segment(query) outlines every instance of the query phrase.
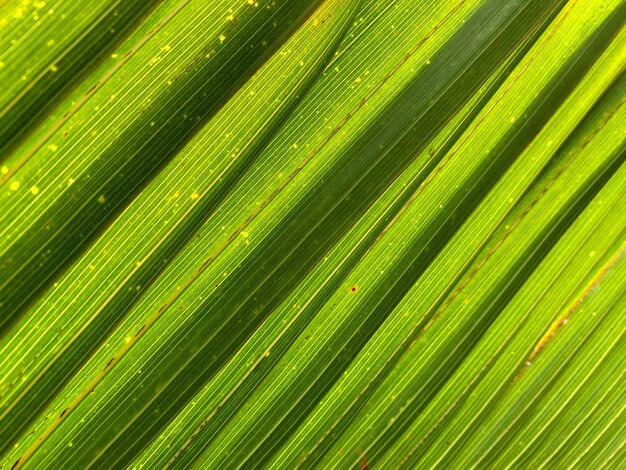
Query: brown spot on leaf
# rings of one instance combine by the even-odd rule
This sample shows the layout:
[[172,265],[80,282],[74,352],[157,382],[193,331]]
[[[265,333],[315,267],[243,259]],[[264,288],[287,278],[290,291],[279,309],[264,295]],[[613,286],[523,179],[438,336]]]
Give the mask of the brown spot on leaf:
[[361,456],[360,459],[360,469],[363,470],[369,470],[369,466],[366,458],[364,454],[360,451]]

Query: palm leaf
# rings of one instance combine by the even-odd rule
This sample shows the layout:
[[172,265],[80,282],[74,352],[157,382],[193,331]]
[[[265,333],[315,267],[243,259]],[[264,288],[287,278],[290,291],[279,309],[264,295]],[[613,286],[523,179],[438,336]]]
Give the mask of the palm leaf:
[[202,468],[381,467],[439,468],[620,467],[624,462],[624,313],[626,288],[625,123],[626,5],[623,1],[507,0],[327,0],[323,1],[165,0],[158,2],[27,2],[9,0],[0,6],[0,165],[0,438],[3,468]]

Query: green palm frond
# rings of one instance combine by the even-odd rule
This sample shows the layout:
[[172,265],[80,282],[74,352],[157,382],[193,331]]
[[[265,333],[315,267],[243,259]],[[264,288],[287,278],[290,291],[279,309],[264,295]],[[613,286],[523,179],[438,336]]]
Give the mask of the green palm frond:
[[625,466],[626,196],[626,3],[622,0],[187,0],[132,1],[6,0],[0,7],[0,439],[2,468],[480,468],[621,468]]

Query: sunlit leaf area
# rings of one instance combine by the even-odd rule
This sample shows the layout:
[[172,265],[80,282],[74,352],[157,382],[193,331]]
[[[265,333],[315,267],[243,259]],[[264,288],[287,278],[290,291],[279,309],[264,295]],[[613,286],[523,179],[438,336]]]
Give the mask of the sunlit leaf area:
[[163,469],[441,469],[626,470],[626,0],[0,0],[0,469]]

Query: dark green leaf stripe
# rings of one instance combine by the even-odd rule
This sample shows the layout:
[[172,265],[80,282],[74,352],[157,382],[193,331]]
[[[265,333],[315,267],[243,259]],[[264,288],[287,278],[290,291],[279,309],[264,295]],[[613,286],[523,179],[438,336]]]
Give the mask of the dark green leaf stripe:
[[[119,82],[124,82],[124,76],[116,76],[117,71],[132,57],[158,32],[189,4],[189,0],[164,0],[153,11],[133,32],[128,34],[128,39],[122,42],[117,49],[90,74],[81,81],[77,83],[73,90],[50,111],[45,121],[33,129],[30,135],[3,163],[0,175],[0,185],[4,185],[51,137],[65,125],[69,119],[85,105],[96,91],[109,81],[119,79]],[[63,133],[64,138],[70,133],[66,128]]]
[[[105,2],[99,16],[86,22],[84,29],[77,28],[71,31],[77,35],[53,56],[46,59],[46,63],[41,70],[32,70],[15,66],[11,67],[11,77],[21,72],[32,74],[32,78],[26,82],[21,90],[14,95],[10,101],[3,103],[0,112],[0,163],[24,137],[37,121],[41,120],[54,104],[65,94],[118,44],[123,38],[158,2],[157,0],[143,1],[117,1]],[[52,6],[42,7],[38,16],[45,17],[57,16],[73,4],[69,2],[57,2]],[[49,37],[58,36],[66,40],[62,26],[60,31],[51,31],[43,24]],[[56,40],[51,38],[40,44],[41,48],[53,46]],[[0,74],[9,68],[8,57],[5,62],[3,54],[0,58],[4,64]],[[6,50],[5,54],[21,59],[16,52]],[[23,66],[31,66],[32,57]],[[0,75],[2,81],[10,79]],[[96,8],[101,6],[95,3]]]
[[[265,355],[262,351],[261,360],[256,360],[245,376],[243,382],[239,382],[231,393],[216,406],[219,413],[211,412],[208,418],[199,423],[197,429],[181,447],[168,463],[181,467],[191,464],[224,424],[228,416],[244,403],[246,396],[257,386],[264,376],[282,355],[313,317],[324,305],[361,258],[366,254],[381,236],[397,219],[399,213],[406,209],[406,204],[418,187],[423,183],[425,175],[434,169],[449,149],[454,136],[459,136],[497,87],[504,75],[498,72],[493,79],[478,95],[479,101],[469,103],[434,141],[441,141],[436,150],[423,151],[421,158],[415,158],[411,165],[376,202],[361,219],[355,228],[368,227],[367,233],[363,234],[353,228],[320,264],[338,265],[325,278],[317,274],[318,268],[314,269],[308,277],[307,283],[311,286],[311,296],[307,299],[300,288],[283,301],[279,310],[288,310],[295,303],[304,305],[284,331],[277,335],[276,341],[266,349],[271,349],[271,355]],[[332,254],[342,255],[342,246],[349,250],[341,261],[328,262],[328,258],[333,259]],[[381,217],[380,207],[386,207]],[[389,198],[399,191],[398,195],[391,200]],[[291,416],[291,426],[295,423]],[[369,220],[376,217],[375,222]]]
[[[33,196],[26,192],[21,201],[12,202],[16,209],[24,208],[19,217],[28,223],[23,226],[13,220],[3,232],[3,237],[11,239],[0,247],[2,314],[0,333],[4,332],[55,273],[91,239],[111,216],[147,181],[198,128],[200,124],[219,109],[233,93],[293,31],[316,4],[308,2],[300,6],[292,4],[272,9],[250,7],[228,30],[230,40],[221,39],[224,35],[213,38],[199,50],[191,60],[169,77],[163,89],[139,109],[139,118],[113,133],[102,148],[95,151],[71,180],[71,187],[59,192],[56,179],[50,182],[58,196],[46,196],[46,205],[38,204],[36,214],[32,214],[33,206],[23,199]],[[40,152],[42,158],[50,158],[45,153],[56,152],[56,143]],[[35,186],[37,194],[48,189],[46,183]],[[10,210],[4,220],[10,220],[18,214]],[[64,145],[71,150],[74,144],[71,138]],[[34,166],[39,161],[36,157],[26,166]],[[110,166],[117,167],[114,173],[106,172]],[[236,38],[242,38],[242,46]],[[40,247],[33,252],[32,246]],[[19,229],[21,234],[13,235]]]
[[[430,73],[418,79],[384,111],[370,134],[365,134],[347,150],[358,158],[339,159],[336,168],[341,166],[341,173],[331,168],[324,184],[305,195],[268,237],[272,241],[251,252],[239,268],[229,276],[216,293],[197,306],[198,320],[188,317],[187,325],[172,336],[157,353],[158,358],[145,364],[142,371],[149,377],[152,370],[167,369],[176,372],[164,381],[143,384],[142,388],[120,389],[113,399],[118,403],[114,411],[93,415],[99,429],[73,445],[63,458],[73,458],[74,449],[97,458],[84,464],[115,465],[158,430],[196,393],[199,388],[249,335],[264,317],[308,271],[310,267],[344,232],[367,205],[407,164],[407,155],[402,148],[410,148],[413,152],[445,122],[447,116],[438,117],[437,112],[443,109],[453,110],[459,106],[452,103],[442,107],[440,100],[453,99],[441,91],[463,83],[468,92],[474,91],[490,68],[480,67],[482,75],[473,71],[478,68],[475,54],[479,50],[493,62],[493,52],[488,49],[497,39],[501,55],[510,52],[501,45],[508,40],[512,46],[526,31],[516,28],[513,19],[520,15],[529,15],[533,10],[512,3],[508,17],[495,3],[488,4],[473,17],[447,45],[452,52],[434,58]],[[133,415],[132,420],[114,440],[109,439],[118,432],[116,415]],[[159,416],[145,414],[146,404],[161,402]],[[420,90],[438,83],[433,92],[442,97],[433,102],[436,94],[423,96]],[[102,446],[97,436],[107,439],[104,450],[97,454],[87,451],[87,445],[95,449]],[[246,322],[236,313],[250,311],[255,315]],[[417,133],[413,129],[422,128],[427,121],[433,127],[431,131]],[[222,352],[216,354],[214,341],[222,342]],[[478,29],[493,31],[492,35],[476,35]],[[466,47],[462,50],[467,56],[459,55],[461,40]],[[396,122],[397,127],[384,126],[384,122]],[[497,27],[503,22],[514,31]],[[455,99],[461,104],[467,96],[461,95]],[[126,435],[132,434],[135,444],[131,445]],[[122,397],[134,397],[134,402],[125,402]],[[325,223],[332,215],[334,219],[332,226]],[[534,15],[541,15],[544,11],[538,7]],[[379,148],[388,149],[389,153],[378,153]],[[179,377],[185,377],[183,388]],[[475,38],[475,45],[471,44],[470,38]]]
[[[360,308],[355,309],[355,313],[361,317],[363,316],[363,312],[368,311],[366,310],[372,306],[376,307],[381,304],[374,303],[380,298],[380,294],[376,293],[370,299],[362,301],[364,302],[358,307]],[[279,405],[278,404],[284,401],[291,403],[295,398],[285,395],[277,402],[278,406],[272,406],[277,414],[279,412],[283,413],[284,407]],[[269,418],[266,416],[262,417],[257,417],[258,421],[262,423],[269,422],[268,427],[273,425],[275,421],[275,417]],[[225,436],[227,436],[230,434],[237,434],[241,428],[242,424],[236,425],[234,424],[233,426]],[[302,381],[309,381],[312,374],[302,373],[301,378]],[[338,346],[335,344],[328,347],[329,354],[331,354],[338,349]],[[407,253],[416,252],[418,248],[407,249],[409,250],[404,254],[404,259],[407,259],[408,254]],[[394,260],[393,266],[402,266],[403,258],[398,260]],[[397,272],[393,272],[389,275],[391,280],[399,278]],[[354,322],[346,322],[346,328],[353,328],[355,324]],[[299,390],[303,385],[298,383],[299,386],[293,386],[288,390]],[[367,328],[360,328],[357,330],[361,334],[366,334]],[[276,376],[272,381],[268,381],[268,385],[271,384],[276,384],[274,383],[280,380]],[[335,332],[337,327],[326,327],[325,329]],[[258,429],[258,425],[256,423],[254,431],[251,430],[249,435],[252,436],[254,432]],[[318,364],[312,367],[316,370],[320,370],[322,366]],[[254,403],[251,403],[248,413],[252,412],[250,410],[255,408]],[[235,440],[231,441],[233,445],[242,441],[235,438]],[[361,283],[365,283],[365,280],[356,276],[355,279],[359,279]],[[358,436],[362,435],[364,431],[362,430],[356,433],[357,437]],[[304,400],[305,403],[309,403],[316,400]],[[384,287],[388,292],[389,288],[389,283]],[[231,448],[229,452],[236,452],[235,448]],[[406,237],[399,238],[397,239],[402,239],[404,244]],[[330,335],[327,332],[324,337],[325,339]],[[416,246],[424,246],[423,242]],[[379,253],[378,259],[383,258]],[[271,394],[275,394],[275,390],[272,390]],[[434,226],[439,226],[439,224],[431,224]],[[300,365],[295,369],[300,370]],[[446,214],[452,211],[444,211]],[[368,295],[364,291],[362,295]],[[343,411],[343,409],[340,405],[339,409]],[[276,385],[272,385],[273,388],[276,388]],[[353,452],[352,455],[356,455],[356,452]],[[449,178],[458,181],[458,177],[457,179]],[[320,361],[326,363],[326,361],[322,360]],[[320,382],[324,379],[320,378]],[[291,393],[288,391],[284,392],[287,393]],[[338,336],[342,334],[339,332]],[[384,420],[381,422],[386,423]],[[345,332],[344,335],[348,335]],[[437,375],[438,378],[441,375]],[[272,434],[274,432],[272,428]],[[333,453],[329,454],[333,456]],[[296,392],[292,392],[295,394]],[[266,400],[263,401],[267,402]]]
[[439,469],[620,468],[624,465],[626,254],[626,37],[624,0],[195,0],[126,1],[6,0],[0,4],[0,463],[1,469],[168,468],[434,468]]
[[[32,379],[31,383],[11,384],[11,392],[19,397],[2,415],[2,422],[6,424],[2,441],[8,446],[16,436],[16,432],[27,426],[52,396],[52,392],[59,390],[81,365],[81,358],[93,351],[116,325],[126,310],[141,293],[135,286],[149,287],[151,281],[166,265],[163,261],[170,259],[208,216],[258,154],[262,147],[289,114],[321,67],[325,65],[327,55],[334,50],[333,38],[341,38],[341,35],[318,35],[320,53],[317,67],[305,69],[294,64],[303,74],[295,77],[292,83],[295,88],[286,90],[281,98],[283,102],[279,113],[268,114],[268,121],[254,133],[254,142],[225,168],[219,180],[207,188],[188,210],[182,213],[178,222],[164,227],[160,230],[162,238],[155,244],[154,238],[147,244],[140,263],[129,266],[130,270],[126,272],[118,267],[116,273],[123,285],[132,287],[128,289],[118,287],[111,292],[105,303],[98,306],[97,315],[64,348],[59,350],[48,364]],[[345,22],[340,12],[335,12],[333,17],[325,18],[336,28],[342,29]],[[269,70],[266,74],[269,79],[273,79]],[[35,364],[31,364],[29,368],[33,373]],[[354,10],[344,9],[344,15]],[[58,380],[64,376],[67,380]]]

